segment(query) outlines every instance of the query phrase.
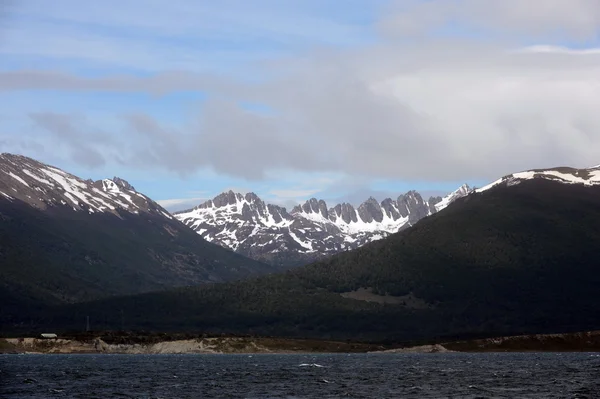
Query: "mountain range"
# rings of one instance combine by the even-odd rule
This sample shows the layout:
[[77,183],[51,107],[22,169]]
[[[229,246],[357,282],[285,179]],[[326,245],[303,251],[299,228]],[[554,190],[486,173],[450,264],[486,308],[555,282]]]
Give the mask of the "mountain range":
[[0,154],[0,300],[3,304],[2,311],[8,311],[9,303],[18,306],[31,302],[62,303],[93,299],[114,295],[132,294],[201,283],[227,281],[275,271],[273,267],[244,257],[216,245],[207,242],[172,216],[153,200],[138,192],[125,180],[117,178],[94,181],[81,179],[62,170],[20,155]]
[[600,276],[597,249],[600,245],[600,168],[581,170],[561,168],[512,174],[455,201],[445,209],[421,220],[412,227],[360,247],[290,271],[231,283],[207,285],[76,304],[44,313],[47,325],[66,328],[78,324],[87,314],[102,322],[100,328],[109,329],[122,322],[114,308],[126,315],[126,329],[163,331],[191,331],[215,334],[247,334],[394,343],[461,339],[479,337],[592,330],[600,328]]
[[[563,167],[512,173],[476,190],[464,187],[445,198],[424,201],[415,191],[393,200],[368,200],[356,209],[345,204],[329,208],[324,201],[311,200],[289,212],[261,201],[257,196],[226,193],[193,210],[174,217],[122,179],[83,180],[57,168],[18,155],[2,154],[0,158],[0,320],[1,332],[79,329],[88,315],[97,328],[269,335],[400,343],[409,340],[430,340],[503,335],[600,329],[600,278],[597,249],[600,244],[600,166],[584,169]],[[210,213],[220,240],[227,232],[238,253],[247,240],[261,235],[268,244],[274,237],[270,229],[286,230],[302,255],[327,256],[311,264],[282,272],[282,268],[253,260],[202,238],[197,226],[180,215]],[[318,242],[331,243],[329,252],[320,255]]]
[[190,210],[174,213],[175,217],[193,229],[206,240],[220,245],[257,260],[284,267],[306,264],[340,252],[355,249],[365,244],[385,237],[414,225],[418,221],[445,208],[455,200],[469,194],[472,190],[468,185],[464,185],[445,197],[432,197],[425,201],[417,191],[409,191],[395,199],[387,198],[380,202],[371,197],[356,208],[348,202],[329,207],[325,201],[313,198],[287,212],[286,208],[271,204],[267,204],[254,193],[242,194],[231,191],[222,194]]
[[380,202],[371,197],[356,208],[348,202],[329,207],[325,201],[313,198],[287,212],[286,208],[264,202],[254,193],[242,194],[231,191],[223,193],[190,210],[174,213],[175,217],[193,229],[206,240],[230,249],[251,258],[282,267],[296,266],[310,263],[338,253],[358,248],[367,243],[381,239],[410,227],[423,218],[444,209],[453,202],[474,192],[482,192],[501,183],[516,184],[522,181],[537,178],[555,180],[565,183],[598,184],[598,167],[579,169],[565,167],[520,172],[508,175],[480,189],[473,189],[466,184],[444,197],[431,197],[425,201],[417,191],[409,191],[395,199],[387,198]]

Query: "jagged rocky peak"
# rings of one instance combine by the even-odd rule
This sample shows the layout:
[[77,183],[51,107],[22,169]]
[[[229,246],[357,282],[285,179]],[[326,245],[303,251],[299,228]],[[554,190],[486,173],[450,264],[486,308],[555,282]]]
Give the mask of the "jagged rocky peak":
[[292,211],[292,214],[301,213],[311,214],[312,213],[320,214],[323,218],[328,219],[329,215],[326,202],[323,200],[319,200],[315,198],[311,198],[303,204],[295,206]]
[[246,194],[244,198],[246,202],[245,202],[243,206],[244,211],[247,215],[253,211],[262,217],[266,217],[268,210],[265,204],[256,194],[251,192]]
[[230,205],[233,205],[237,203],[242,199],[242,194],[236,193],[231,190],[227,191],[229,192],[224,192],[217,196],[212,200],[213,205],[218,208]]
[[466,196],[470,194],[473,190],[466,184],[464,184],[456,190],[451,193],[439,201],[435,203],[434,208],[435,206],[436,211],[440,211],[449,205],[449,204],[458,199]]
[[430,213],[428,204],[424,201],[422,197],[417,191],[411,190],[397,198],[397,204],[399,212],[403,218],[408,217],[410,222],[418,220],[426,216]]
[[436,204],[440,203],[443,199],[441,196],[431,196],[428,201],[428,206],[430,214],[431,213],[435,213],[436,211]]
[[245,226],[249,226],[254,223],[261,225],[269,225],[273,223],[278,224],[285,220],[291,220],[293,219],[287,212],[285,208],[271,204],[266,204],[259,196],[252,192],[244,194],[234,192],[231,190],[217,195],[213,200],[208,200],[192,209],[176,212],[175,215],[183,220],[190,220],[196,217],[203,218],[199,215],[206,215],[205,217],[211,219],[217,217],[225,223],[233,222],[235,220],[246,222]]
[[397,205],[391,198],[385,198],[381,203],[381,207],[383,211],[387,216],[389,218],[393,220],[398,220],[401,216],[398,210]]
[[330,219],[335,223],[339,217],[343,222],[347,224],[358,221],[355,208],[351,204],[347,203],[341,203],[343,204],[338,204],[334,207],[329,210]]
[[358,213],[361,220],[366,223],[370,223],[374,221],[379,222],[383,221],[383,212],[379,203],[374,197],[370,197],[358,207]]
[[468,184],[464,184],[452,193],[463,196],[468,195],[472,190],[472,189]]
[[135,188],[127,181],[121,178],[115,176],[112,180],[117,186],[123,189],[128,190],[135,191]]
[[[341,203],[329,208],[324,200],[312,198],[296,206],[288,213],[285,208],[265,203],[253,193],[242,195],[229,192],[223,194],[201,206],[210,208],[177,213],[176,217],[194,229],[207,240],[222,245],[259,260],[286,263],[285,259],[303,259],[307,262],[342,251],[357,248],[366,243],[377,240],[411,226],[421,218],[439,211],[433,205],[426,201],[415,191],[410,191],[394,200],[388,197],[381,202],[372,197],[368,199],[357,208],[348,203]],[[217,204],[228,204],[219,209]],[[238,206],[230,206],[233,202]]]
[[250,192],[245,195],[245,197],[246,201],[250,203],[263,203],[263,202],[254,192]]
[[[255,193],[251,192],[244,195],[240,193],[237,193],[232,190],[229,190],[218,195],[214,198],[212,200],[208,200],[194,208],[195,209],[220,208],[232,205],[243,203],[247,205],[246,203],[259,207],[261,209],[265,209],[265,204]],[[238,212],[242,212],[242,209],[238,209]]]
[[415,205],[424,203],[424,201],[422,197],[418,192],[414,190],[411,190],[401,195],[400,194],[397,200],[398,203],[406,203],[410,205]]
[[132,185],[131,185],[126,181],[117,177],[112,178],[114,179],[103,179],[92,183],[94,187],[98,188],[106,192],[119,192],[122,190],[131,191],[135,191]]
[[570,184],[600,184],[600,165],[587,169],[557,168],[516,173],[505,177],[483,188],[474,190],[466,184],[444,197],[432,196],[426,201],[418,192],[411,190],[395,198],[387,198],[380,202],[371,197],[357,208],[348,203],[340,203],[328,209],[325,201],[312,198],[300,205],[295,206],[289,214],[284,208],[265,203],[263,213],[260,199],[251,193],[243,197],[232,192],[221,194],[219,203],[244,203],[243,210],[238,207],[225,207],[219,210],[211,209],[178,214],[177,217],[208,240],[230,248],[254,258],[269,262],[280,261],[288,256],[298,260],[298,255],[308,262],[320,257],[355,248],[412,226],[421,219],[442,210],[456,200],[473,192],[481,192],[498,185],[504,186],[518,184],[523,180],[543,178]]
[[271,204],[267,204],[267,209],[269,213],[273,218],[276,223],[280,223],[284,220],[291,220],[293,219],[291,215],[286,211],[286,208]]
[[434,205],[439,202],[442,201],[443,197],[439,196],[430,196],[429,200],[428,198],[428,203]]

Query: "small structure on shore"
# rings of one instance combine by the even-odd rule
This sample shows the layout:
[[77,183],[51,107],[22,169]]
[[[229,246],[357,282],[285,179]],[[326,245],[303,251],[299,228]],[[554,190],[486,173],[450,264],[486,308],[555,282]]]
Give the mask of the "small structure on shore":
[[57,334],[53,333],[42,333],[41,336],[41,338],[46,339],[55,339],[57,338]]

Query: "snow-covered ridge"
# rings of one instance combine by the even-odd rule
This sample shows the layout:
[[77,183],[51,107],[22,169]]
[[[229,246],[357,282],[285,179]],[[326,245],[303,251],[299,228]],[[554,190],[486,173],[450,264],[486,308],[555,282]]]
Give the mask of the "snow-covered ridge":
[[371,197],[358,207],[345,203],[329,207],[325,201],[312,198],[288,212],[285,208],[265,203],[253,193],[244,195],[232,192],[224,193],[197,207],[174,216],[195,230],[207,240],[235,250],[254,258],[269,261],[278,256],[312,255],[310,260],[358,247],[372,241],[380,239],[413,225],[422,218],[442,210],[458,199],[475,192],[481,193],[498,186],[512,186],[531,179],[547,179],[566,184],[600,185],[600,164],[591,168],[579,169],[564,167],[526,171],[505,176],[484,187],[474,190],[465,184],[443,198],[423,199],[419,193],[411,191],[394,199],[388,198],[380,202]]
[[169,218],[172,218],[165,210],[147,197],[137,192],[133,187],[123,180],[118,178],[95,181],[81,179],[62,170],[42,163],[27,157],[5,153],[0,155],[0,194],[3,198],[22,201],[40,209],[57,206],[67,206],[76,211],[85,211],[91,213],[99,213],[108,212],[117,214],[121,211],[136,213],[144,212],[157,213]]
[[222,194],[190,210],[176,213],[175,217],[193,229],[205,239],[248,255],[257,259],[269,260],[273,257],[288,254],[305,255],[316,258],[355,248],[372,241],[380,239],[410,226],[422,218],[443,209],[456,199],[466,195],[471,191],[466,184],[445,198],[435,197],[425,200],[416,191],[410,191],[394,199],[388,198],[380,202],[371,197],[357,208],[347,203],[338,204],[329,208],[325,201],[313,198],[289,211],[282,207],[265,203],[255,193],[241,194],[230,191]]
[[501,185],[505,185],[509,186],[518,184],[523,181],[535,179],[543,179],[555,181],[566,184],[580,184],[588,186],[600,185],[600,164],[594,167],[583,169],[579,169],[567,167],[562,167],[546,169],[540,169],[515,173],[503,177],[475,191],[479,193],[484,192],[490,189]]
[[435,204],[435,208],[437,212],[438,212],[445,208],[457,199],[466,196],[472,192],[472,188],[468,184],[464,184],[456,190],[443,198],[442,200]]

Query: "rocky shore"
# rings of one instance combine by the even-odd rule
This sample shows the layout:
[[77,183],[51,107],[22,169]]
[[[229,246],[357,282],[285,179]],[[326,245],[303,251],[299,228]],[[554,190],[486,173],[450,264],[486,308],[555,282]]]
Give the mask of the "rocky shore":
[[305,353],[346,352],[366,352],[382,348],[380,346],[364,344],[347,343],[328,341],[295,340],[291,339],[226,337],[184,339],[154,342],[122,342],[123,340],[111,340],[105,341],[101,336],[96,338],[83,340],[56,338],[57,339],[28,338],[6,338],[0,346],[0,353],[60,354],[75,354],[94,353],[117,354],[222,354],[245,353]]
[[131,335],[90,335],[78,338],[12,338],[0,339],[0,353],[65,354],[103,353],[108,354],[222,354],[245,353],[416,353],[479,352],[574,352],[582,351],[600,352],[600,331],[559,334],[538,334],[489,338],[393,348],[372,344],[311,340],[257,337],[204,337],[180,339],[169,339],[159,336]]

